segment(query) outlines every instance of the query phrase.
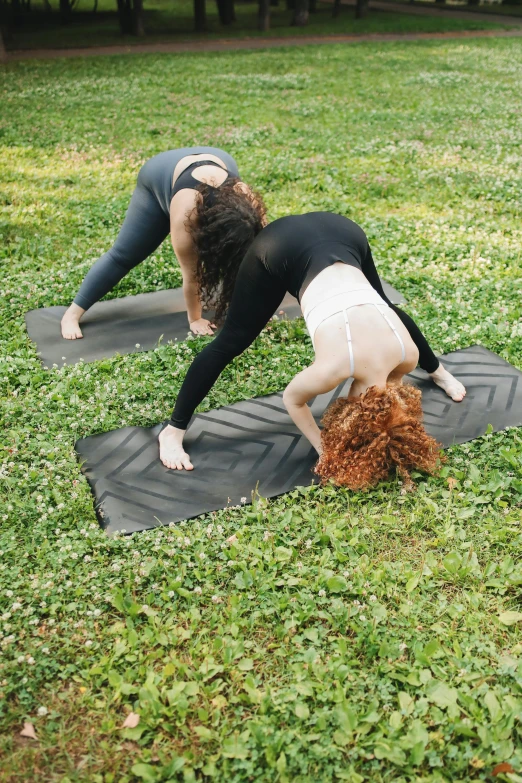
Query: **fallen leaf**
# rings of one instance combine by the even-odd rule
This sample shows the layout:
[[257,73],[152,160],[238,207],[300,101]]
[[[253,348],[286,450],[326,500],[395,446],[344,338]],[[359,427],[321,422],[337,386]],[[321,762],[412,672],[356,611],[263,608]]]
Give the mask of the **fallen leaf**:
[[20,736],[36,740],[38,739],[33,724],[29,722],[25,722],[22,731],[20,732]]
[[502,624],[509,626],[514,624],[522,620],[522,612],[512,611],[506,611],[499,614],[499,619]]
[[458,480],[453,477],[448,477],[447,479],[447,483],[450,489],[451,490],[455,488],[458,484]]
[[231,544],[237,542],[237,536],[234,534],[227,538],[227,542]]
[[493,768],[492,772],[492,776],[496,776],[500,774],[511,773],[515,772],[514,768],[508,762],[503,762],[498,764]]
[[140,715],[131,711],[127,716],[121,728],[133,728],[137,727],[140,721]]

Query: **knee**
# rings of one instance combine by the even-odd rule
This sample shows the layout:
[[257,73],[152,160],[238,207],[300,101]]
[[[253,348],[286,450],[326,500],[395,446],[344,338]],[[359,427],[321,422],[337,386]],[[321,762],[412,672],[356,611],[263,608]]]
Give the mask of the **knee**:
[[106,258],[110,265],[126,272],[130,271],[139,261],[135,260],[131,253],[125,252],[125,248],[120,248],[117,242],[106,254]]

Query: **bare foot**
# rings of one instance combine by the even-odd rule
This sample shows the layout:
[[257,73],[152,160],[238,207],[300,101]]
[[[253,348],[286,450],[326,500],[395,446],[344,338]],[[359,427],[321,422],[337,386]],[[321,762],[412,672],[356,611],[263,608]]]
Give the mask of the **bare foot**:
[[175,470],[193,470],[193,466],[191,462],[188,454],[184,451],[182,443],[185,432],[170,425],[168,425],[159,435],[160,460],[165,467]]
[[85,311],[84,309],[73,303],[67,310],[64,315],[61,322],[61,333],[63,338],[71,340],[83,338],[83,335],[78,322]]
[[453,400],[459,402],[463,400],[466,395],[466,389],[463,384],[459,381],[440,364],[435,372],[430,374],[431,379]]
[[190,323],[190,329],[194,335],[213,335],[214,331],[213,330],[217,328],[215,324],[212,323],[206,319],[202,318],[197,320]]

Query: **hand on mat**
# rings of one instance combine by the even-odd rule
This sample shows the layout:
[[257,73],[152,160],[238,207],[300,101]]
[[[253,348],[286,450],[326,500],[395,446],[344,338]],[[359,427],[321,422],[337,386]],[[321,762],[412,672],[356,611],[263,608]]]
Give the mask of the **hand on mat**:
[[61,322],[61,328],[62,338],[71,340],[83,338],[83,335],[79,325],[79,321],[85,310],[77,305],[73,303],[67,310],[64,315]]
[[190,323],[190,329],[194,334],[199,335],[213,335],[216,328],[216,325],[212,323],[206,319],[201,318]]
[[430,374],[430,376],[436,385],[443,389],[452,400],[459,402],[463,400],[466,395],[466,389],[463,384],[459,381],[440,364],[435,372]]
[[185,432],[169,425],[159,434],[159,439],[160,459],[163,465],[170,469],[177,470],[194,470],[188,454],[183,450],[183,439]]

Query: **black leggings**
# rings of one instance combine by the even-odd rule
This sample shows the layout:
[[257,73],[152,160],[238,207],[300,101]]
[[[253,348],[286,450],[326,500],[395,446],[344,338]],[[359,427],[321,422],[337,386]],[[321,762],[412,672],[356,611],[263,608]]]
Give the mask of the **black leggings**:
[[[195,409],[208,393],[225,367],[236,357],[249,347],[265,326],[278,308],[287,291],[287,287],[282,279],[270,272],[257,256],[249,251],[239,269],[232,299],[223,328],[210,344],[205,347],[194,360],[182,385],[170,422],[172,426],[186,430]],[[385,294],[369,248],[360,268],[368,281],[398,316],[406,327],[419,351],[421,367],[429,373],[437,369],[439,362],[421,331],[410,316],[392,303]]]

